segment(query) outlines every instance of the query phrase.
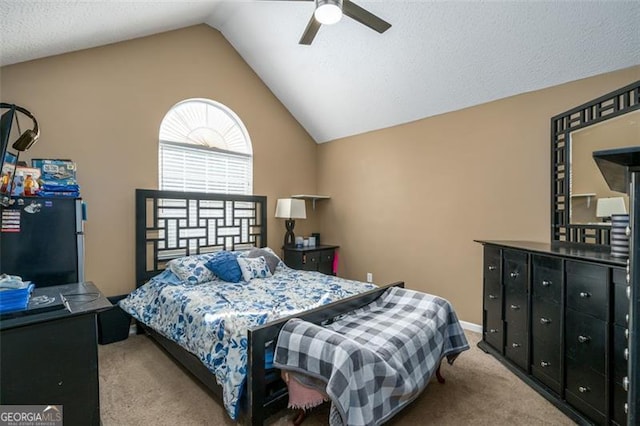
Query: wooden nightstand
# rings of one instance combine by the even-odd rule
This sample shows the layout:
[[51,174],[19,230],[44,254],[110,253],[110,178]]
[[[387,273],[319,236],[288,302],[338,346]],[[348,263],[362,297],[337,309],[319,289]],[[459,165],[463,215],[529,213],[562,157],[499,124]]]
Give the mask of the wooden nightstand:
[[325,274],[333,275],[333,266],[335,255],[335,251],[340,247],[335,245],[316,245],[318,246],[304,247],[300,248],[292,247],[283,247],[284,253],[284,261],[287,266],[294,269],[314,271],[318,271]]

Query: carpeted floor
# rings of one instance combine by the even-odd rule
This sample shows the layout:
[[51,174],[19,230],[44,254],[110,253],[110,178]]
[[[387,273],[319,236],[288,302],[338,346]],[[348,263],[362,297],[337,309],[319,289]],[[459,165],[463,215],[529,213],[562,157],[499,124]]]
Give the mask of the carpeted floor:
[[[191,376],[178,366],[155,344],[146,336],[131,336],[126,340],[99,347],[101,419],[104,426],[189,425],[233,425],[221,404]],[[472,350],[463,352],[452,367],[444,362],[442,371],[447,383],[440,384],[433,380],[421,396],[388,423],[395,425],[570,425],[574,423],[510,372],[491,356],[478,349],[476,345],[480,337],[478,333],[466,332]],[[327,425],[329,408],[326,404],[311,411],[303,426]],[[270,426],[282,426],[292,424],[293,412],[286,410],[267,421]]]

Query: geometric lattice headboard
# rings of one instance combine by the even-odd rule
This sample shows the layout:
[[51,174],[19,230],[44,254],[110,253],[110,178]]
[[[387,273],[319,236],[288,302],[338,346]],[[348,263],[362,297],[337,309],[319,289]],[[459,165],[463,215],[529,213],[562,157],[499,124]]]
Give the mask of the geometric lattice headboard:
[[136,286],[140,285],[164,270],[168,261],[179,257],[225,250],[239,250],[267,246],[266,196],[256,196],[136,189]]

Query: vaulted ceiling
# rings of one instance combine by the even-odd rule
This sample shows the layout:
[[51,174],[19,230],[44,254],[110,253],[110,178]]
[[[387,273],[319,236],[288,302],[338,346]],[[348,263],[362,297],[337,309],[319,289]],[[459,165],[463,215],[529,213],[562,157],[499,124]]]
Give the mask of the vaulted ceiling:
[[57,1],[13,0],[0,2],[0,66],[121,41],[201,23],[205,23],[219,30],[292,114],[318,143],[396,125],[506,97],[640,64],[640,1],[390,1],[353,1],[393,25],[382,35],[346,17],[333,26],[322,26],[311,46],[297,44],[315,8],[313,1],[292,0],[124,1]]

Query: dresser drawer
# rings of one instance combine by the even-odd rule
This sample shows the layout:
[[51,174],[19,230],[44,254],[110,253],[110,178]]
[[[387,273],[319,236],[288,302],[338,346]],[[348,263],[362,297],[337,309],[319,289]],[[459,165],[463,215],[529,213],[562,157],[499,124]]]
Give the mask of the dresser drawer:
[[557,342],[541,341],[534,338],[532,341],[532,363],[531,367],[532,375],[546,385],[555,392],[559,394],[561,390],[561,377],[560,373],[561,353],[561,347],[558,335]]
[[522,327],[517,326],[513,327],[510,323],[505,324],[506,329],[505,350],[505,356],[527,372],[528,369],[528,335],[524,326]]
[[527,293],[527,268],[528,254],[524,252],[512,250],[503,250],[503,283],[506,293]]
[[522,325],[523,330],[527,325],[528,307],[527,294],[525,293],[506,293],[505,295],[504,318],[506,322]]
[[601,374],[605,374],[607,323],[596,318],[567,309],[566,319],[565,349],[568,363],[570,359],[581,365],[587,366]]
[[613,419],[618,425],[623,426],[627,426],[627,415],[624,408],[627,400],[628,393],[624,389],[621,384],[615,382],[613,390],[613,394],[612,409]]
[[544,299],[557,303],[561,303],[562,273],[562,259],[547,256],[533,255],[532,260],[532,296]]
[[614,285],[623,286],[627,286],[626,275],[626,269],[624,268],[613,268],[612,273],[612,280]]
[[560,305],[551,303],[540,299],[534,298],[532,302],[532,314],[531,318],[532,324],[532,337],[544,342],[560,346],[561,330],[561,310]]
[[484,340],[495,349],[502,354],[503,352],[504,324],[500,316],[492,315],[485,311],[484,326]]
[[485,292],[492,292],[493,293],[500,292],[501,284],[501,254],[500,249],[490,246],[484,246],[484,260],[483,273],[485,289]]
[[607,320],[608,303],[607,290],[607,267],[571,261],[566,261],[566,292],[567,306],[575,310],[592,315],[602,320]]
[[613,333],[613,340],[614,352],[613,356],[614,366],[614,382],[622,383],[623,378],[628,375],[627,366],[628,368],[628,361],[625,357],[625,351],[628,347],[628,341],[626,337],[626,327],[615,325]]
[[620,285],[616,283],[614,286],[614,320],[617,325],[627,326],[627,316],[629,312],[629,307],[630,303],[629,299],[626,294],[627,285]]
[[606,418],[604,414],[606,407],[605,391],[606,387],[606,382],[604,376],[595,372],[585,365],[579,364],[572,360],[567,360],[566,373],[566,400],[579,411],[598,424],[606,424]]

